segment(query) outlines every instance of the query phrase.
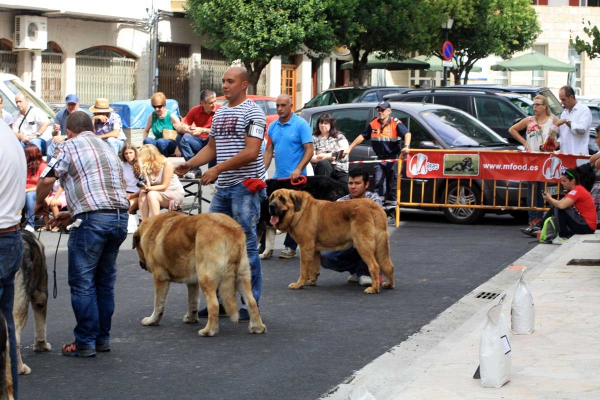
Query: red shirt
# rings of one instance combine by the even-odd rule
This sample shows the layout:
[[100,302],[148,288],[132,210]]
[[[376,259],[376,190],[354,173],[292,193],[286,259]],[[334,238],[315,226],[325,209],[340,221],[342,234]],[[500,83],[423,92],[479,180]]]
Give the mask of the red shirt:
[[[212,124],[213,117],[217,109],[220,108],[220,105],[216,105],[215,110],[209,114],[205,113],[201,104],[197,106],[192,108],[188,113],[182,120],[183,123],[191,127],[195,127],[210,128]],[[203,139],[206,139],[210,136],[207,134],[198,135]]]
[[592,196],[584,187],[580,185],[576,185],[574,189],[569,192],[566,196],[566,198],[571,198],[574,202],[574,206],[581,215],[586,221],[588,225],[592,230],[596,230],[597,226],[597,217],[595,204]]
[[46,168],[47,164],[45,161],[41,161],[39,166],[36,175],[30,175],[28,171],[27,175],[26,184],[26,189],[32,188],[37,186],[37,183],[41,174],[44,170]]

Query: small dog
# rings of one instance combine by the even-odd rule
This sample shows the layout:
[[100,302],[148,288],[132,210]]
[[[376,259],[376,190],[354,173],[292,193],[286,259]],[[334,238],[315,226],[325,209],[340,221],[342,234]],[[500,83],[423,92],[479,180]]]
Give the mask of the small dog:
[[35,336],[34,351],[39,352],[46,352],[51,350],[51,346],[46,340],[46,322],[48,291],[48,278],[44,245],[37,239],[33,233],[23,230],[22,234],[23,246],[23,256],[21,266],[15,276],[14,289],[14,299],[13,314],[17,346],[18,374],[31,374],[31,369],[22,362],[20,347],[21,332],[27,321],[29,305],[31,303],[34,313]]

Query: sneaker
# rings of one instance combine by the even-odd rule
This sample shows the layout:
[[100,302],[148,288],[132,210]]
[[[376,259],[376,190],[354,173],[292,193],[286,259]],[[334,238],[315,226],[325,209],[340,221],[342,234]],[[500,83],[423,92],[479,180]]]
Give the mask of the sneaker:
[[[205,308],[199,311],[198,312],[198,317],[203,318],[208,318],[208,310],[209,309]],[[222,304],[219,304],[219,316],[227,316],[227,314]]]
[[371,286],[372,284],[372,280],[370,276],[366,275],[362,275],[358,278],[359,280],[359,284],[362,286]]
[[557,236],[552,240],[552,244],[562,245],[563,244],[568,243],[568,239],[566,238],[562,238],[558,236]]
[[24,229],[30,232],[34,233],[35,231],[33,227],[29,225],[26,225]]
[[96,346],[96,351],[99,352],[109,352],[111,351],[110,344],[111,343],[107,342],[102,344],[97,343]]
[[239,311],[239,320],[242,321],[249,320],[250,318],[248,310],[245,308],[240,308]]
[[536,225],[533,225],[526,228],[520,228],[520,230],[522,233],[532,237],[536,237],[538,232],[542,231],[540,227]]
[[266,253],[260,253],[259,257],[263,260],[272,258],[273,254],[273,250],[271,250]]
[[184,174],[183,178],[186,179],[195,179],[195,172],[189,171],[191,172],[189,172],[185,174]]
[[296,250],[294,250],[288,247],[284,247],[286,248],[279,254],[279,258],[288,259],[294,258],[296,255]]
[[349,276],[347,280],[350,283],[359,283],[359,277],[355,274],[353,274]]
[[195,179],[200,179],[202,176],[202,170],[200,169],[198,169],[194,171]]
[[66,344],[62,346],[62,355],[69,357],[82,357],[86,358],[91,357],[96,357],[96,349],[79,349],[75,343],[70,344]]

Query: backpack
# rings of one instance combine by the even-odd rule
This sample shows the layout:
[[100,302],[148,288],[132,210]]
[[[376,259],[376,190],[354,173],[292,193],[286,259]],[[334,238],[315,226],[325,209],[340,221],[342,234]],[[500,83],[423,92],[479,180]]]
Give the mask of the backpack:
[[546,219],[543,224],[542,230],[540,231],[539,240],[540,243],[550,244],[555,237],[557,237],[558,232],[557,231],[555,218],[552,216]]

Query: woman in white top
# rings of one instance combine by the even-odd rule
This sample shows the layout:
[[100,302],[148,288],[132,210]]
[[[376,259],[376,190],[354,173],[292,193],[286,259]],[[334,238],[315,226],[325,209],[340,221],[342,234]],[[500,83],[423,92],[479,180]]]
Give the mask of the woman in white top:
[[139,181],[139,177],[142,176],[140,163],[137,148],[129,142],[126,142],[120,154],[124,172],[124,177],[126,190],[130,205],[129,213],[134,214],[138,209],[138,201],[140,193],[139,187],[137,185]]
[[348,184],[348,157],[342,158],[343,151],[349,147],[348,142],[342,132],[338,131],[335,123],[335,119],[329,114],[322,114],[317,121],[317,126],[313,133],[314,155],[311,160],[314,171],[314,175],[321,175],[328,176],[335,179],[344,184]]
[[[546,96],[538,95],[533,99],[533,105],[534,115],[524,118],[509,129],[509,133],[520,143],[524,146],[527,152],[553,151],[557,149],[557,138],[558,128],[554,123]],[[527,206],[536,207],[540,208],[544,206],[544,201],[541,194],[542,186],[541,182],[527,182],[528,187]],[[534,237],[541,228],[541,224],[543,216],[543,211],[529,211],[529,227],[521,229],[523,233]],[[526,138],[520,135],[519,131],[526,129]]]
[[147,182],[140,185],[140,208],[142,219],[159,214],[161,208],[175,209],[180,205],[184,198],[185,193],[182,185],[178,178],[174,173],[174,167],[171,161],[162,155],[154,145],[147,144],[142,146],[139,153],[142,167],[142,172]]

